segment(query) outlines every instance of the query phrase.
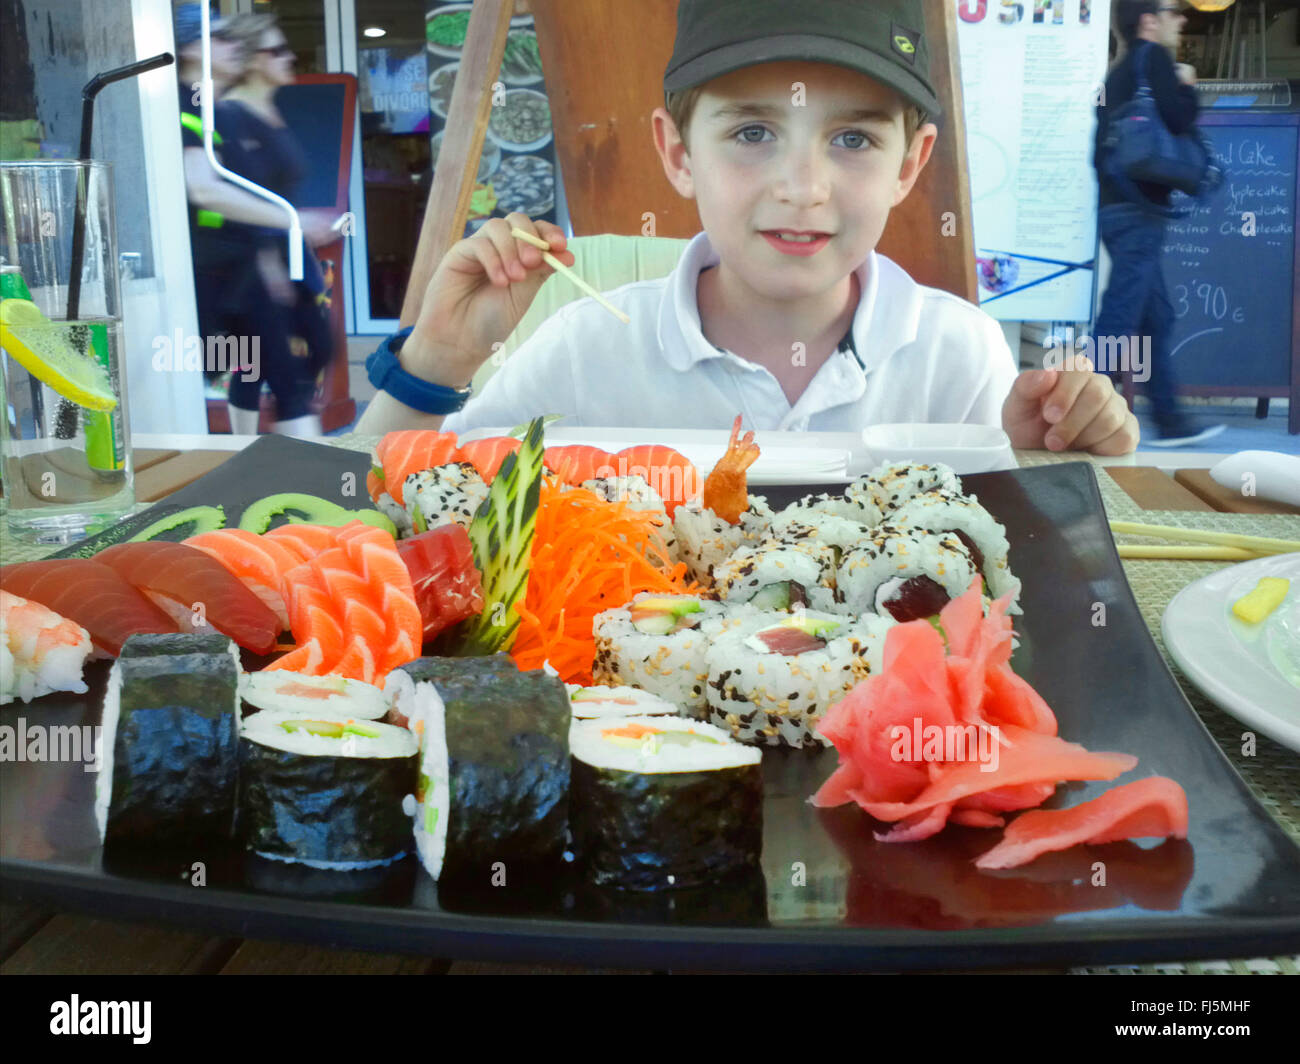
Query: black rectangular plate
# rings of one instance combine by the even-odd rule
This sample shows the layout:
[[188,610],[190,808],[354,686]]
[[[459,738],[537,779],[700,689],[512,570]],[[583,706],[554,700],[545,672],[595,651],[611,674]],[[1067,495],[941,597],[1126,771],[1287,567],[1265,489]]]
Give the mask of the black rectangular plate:
[[[434,884],[410,858],[383,874],[309,873],[202,846],[140,855],[103,854],[92,815],[94,776],[77,763],[6,761],[0,767],[0,886],[7,895],[114,916],[166,921],[219,933],[448,957],[657,968],[853,970],[1118,963],[1278,954],[1300,949],[1300,851],[1248,791],[1181,693],[1143,624],[1113,545],[1092,467],[1084,462],[964,477],[964,483],[1007,528],[1013,568],[1024,582],[1015,667],[1055,709],[1062,736],[1094,750],[1129,752],[1141,760],[1130,776],[1167,775],[1181,782],[1191,802],[1189,839],[1076,848],[1003,873],[978,872],[971,861],[1001,837],[997,831],[952,827],[920,844],[882,844],[872,840],[873,822],[854,806],[818,811],[806,801],[838,763],[834,750],[767,751],[762,874],[701,890],[644,896],[588,888],[571,868],[502,868],[504,883]],[[166,501],[170,504],[223,503],[232,522],[247,503],[276,490],[308,491],[363,507],[365,455],[298,441],[268,437]],[[91,693],[3,707],[2,724],[93,725],[99,722],[105,667],[90,669]],[[1077,805],[1111,784],[1061,786],[1049,805]],[[756,489],[781,506],[814,486]],[[342,473],[359,473],[359,502],[339,497]],[[199,863],[206,886],[194,886]]]

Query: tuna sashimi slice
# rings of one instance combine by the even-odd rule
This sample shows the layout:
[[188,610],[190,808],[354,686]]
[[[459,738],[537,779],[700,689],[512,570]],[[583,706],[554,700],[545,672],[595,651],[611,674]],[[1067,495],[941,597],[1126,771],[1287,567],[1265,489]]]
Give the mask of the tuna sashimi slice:
[[178,628],[169,617],[114,569],[95,560],[66,559],[26,562],[0,567],[0,586],[11,593],[38,603],[87,629],[96,648],[107,655],[117,656],[127,638],[135,633],[174,633]]
[[1067,849],[1078,844],[1101,844],[1130,838],[1167,837],[1186,838],[1189,818],[1187,797],[1181,786],[1171,779],[1156,776],[1109,789],[1095,799],[1064,810],[1034,810],[1021,814],[1006,830],[1002,841],[974,862],[980,869],[1010,869],[1027,863],[1044,853]]
[[937,780],[909,802],[884,802],[864,800],[865,795],[851,795],[871,816],[884,821],[901,820],[938,805],[952,803],[973,795],[1015,785],[1050,782],[1112,779],[1137,765],[1137,758],[1127,754],[1090,752],[1080,745],[1011,726],[1001,728],[1003,742],[999,745],[997,768],[992,771],[984,771],[988,766],[972,759],[945,765]]
[[260,654],[267,654],[274,650],[281,627],[275,613],[224,566],[202,550],[179,543],[152,541],[120,544],[101,550],[94,559],[114,569],[127,581],[143,591],[160,596],[189,611],[199,604],[208,624],[240,645]]

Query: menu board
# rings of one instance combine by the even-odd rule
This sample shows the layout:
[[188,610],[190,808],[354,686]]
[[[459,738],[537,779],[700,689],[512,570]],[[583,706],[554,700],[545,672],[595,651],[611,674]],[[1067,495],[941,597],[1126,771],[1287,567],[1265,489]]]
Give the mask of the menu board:
[[[492,107],[465,234],[473,233],[490,218],[520,212],[535,220],[557,221],[557,172],[551,116],[532,16],[512,18],[498,80],[492,87]],[[426,16],[426,41],[432,158],[436,167],[472,4],[466,3],[432,5]]]
[[1106,0],[957,0],[958,34],[980,300],[983,309],[1000,320],[1084,321],[1092,318],[1098,186],[1091,160],[1096,107],[1107,69],[1109,4]]
[[1211,391],[1218,394],[1279,395],[1296,386],[1293,366],[1300,358],[1297,350],[1296,211],[1300,187],[1300,114],[1238,113],[1201,115],[1200,125],[1211,141],[1225,176],[1221,189],[1194,206],[1176,194],[1171,203],[1191,207],[1190,215],[1167,224],[1162,264],[1166,287],[1176,318],[1170,347],[1180,384],[1188,391]]

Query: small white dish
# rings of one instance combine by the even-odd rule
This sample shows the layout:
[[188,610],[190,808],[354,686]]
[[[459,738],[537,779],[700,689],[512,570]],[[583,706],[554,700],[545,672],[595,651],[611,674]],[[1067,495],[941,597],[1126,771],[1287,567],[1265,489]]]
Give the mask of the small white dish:
[[[1206,697],[1237,719],[1291,749],[1300,752],[1300,681],[1287,679],[1284,643],[1294,647],[1300,636],[1296,628],[1300,611],[1300,552],[1263,558],[1221,569],[1185,587],[1170,601],[1161,621],[1166,648],[1177,665]],[[1243,622],[1230,612],[1235,601],[1255,588],[1260,577],[1282,577],[1292,581],[1286,600],[1258,626]]]
[[903,461],[918,463],[942,463],[949,466],[958,474],[975,473],[1018,468],[1009,438],[1000,428],[984,425],[937,423],[898,423],[872,426],[862,431],[862,440],[874,464]]

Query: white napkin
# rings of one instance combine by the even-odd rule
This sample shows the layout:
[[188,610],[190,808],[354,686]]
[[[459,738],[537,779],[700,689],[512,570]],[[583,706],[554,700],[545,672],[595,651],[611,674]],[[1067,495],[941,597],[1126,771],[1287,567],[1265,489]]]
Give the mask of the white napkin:
[[1209,471],[1212,479],[1228,489],[1240,492],[1246,497],[1253,496],[1300,507],[1300,457],[1271,451],[1247,450],[1224,458]]

